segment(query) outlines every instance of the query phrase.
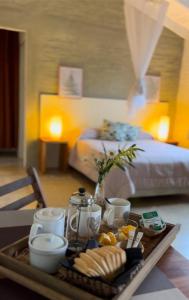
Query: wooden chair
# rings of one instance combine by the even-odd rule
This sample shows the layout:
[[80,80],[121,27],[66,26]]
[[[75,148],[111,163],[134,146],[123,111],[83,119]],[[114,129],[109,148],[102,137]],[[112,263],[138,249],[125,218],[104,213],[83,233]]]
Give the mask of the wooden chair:
[[18,210],[23,207],[33,202],[37,201],[37,207],[39,208],[43,208],[47,206],[45,200],[45,198],[42,191],[39,179],[36,169],[32,167],[29,167],[27,171],[28,176],[17,180],[13,182],[3,185],[5,186],[0,186],[0,197],[20,189],[25,187],[31,185],[33,192],[18,200],[14,201],[14,202],[0,208],[0,211],[7,210]]

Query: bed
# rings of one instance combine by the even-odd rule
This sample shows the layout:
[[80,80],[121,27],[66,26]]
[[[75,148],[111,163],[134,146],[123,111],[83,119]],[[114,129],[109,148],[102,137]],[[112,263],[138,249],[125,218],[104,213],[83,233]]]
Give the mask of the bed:
[[164,195],[179,194],[189,194],[189,150],[164,143],[158,141],[148,137],[129,142],[103,141],[96,138],[88,136],[81,137],[76,143],[70,154],[69,161],[70,166],[71,166],[86,176],[94,182],[97,182],[97,174],[93,160],[96,157],[103,153],[103,143],[108,151],[118,149],[118,146],[122,147],[126,144],[128,146],[135,143],[146,152],[139,152],[134,163],[135,168],[129,167],[124,172],[118,168],[113,169],[106,178],[105,185],[105,192],[107,197],[126,197],[124,198],[136,197]]

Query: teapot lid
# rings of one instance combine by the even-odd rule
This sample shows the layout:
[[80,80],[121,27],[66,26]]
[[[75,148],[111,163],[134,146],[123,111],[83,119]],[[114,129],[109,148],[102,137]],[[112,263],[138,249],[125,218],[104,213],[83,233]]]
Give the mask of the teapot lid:
[[54,234],[50,233],[44,233],[36,236],[32,239],[31,243],[33,247],[34,248],[41,251],[52,251],[63,247],[65,244],[64,240],[60,237]]
[[93,204],[94,200],[92,196],[92,195],[87,192],[86,192],[85,188],[81,187],[80,187],[77,192],[73,193],[73,194],[70,199],[70,203],[73,205],[80,206],[88,206]]
[[64,209],[60,208],[47,207],[49,208],[45,208],[38,210],[35,214],[35,215],[39,220],[50,221],[56,221],[60,219],[64,216]]

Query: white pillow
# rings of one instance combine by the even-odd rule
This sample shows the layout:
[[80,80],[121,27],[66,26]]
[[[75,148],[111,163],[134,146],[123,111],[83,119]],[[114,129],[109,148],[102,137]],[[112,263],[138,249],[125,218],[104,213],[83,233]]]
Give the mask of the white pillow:
[[96,128],[86,128],[80,136],[79,139],[98,139],[99,137],[99,132],[100,130]]
[[142,140],[153,140],[154,139],[152,135],[151,134],[144,131],[140,129],[139,132],[137,139]]

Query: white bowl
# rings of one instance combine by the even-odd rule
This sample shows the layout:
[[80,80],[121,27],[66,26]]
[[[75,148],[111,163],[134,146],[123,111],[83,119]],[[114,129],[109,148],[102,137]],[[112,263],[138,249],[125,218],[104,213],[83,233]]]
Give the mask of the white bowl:
[[48,273],[53,273],[57,272],[61,264],[61,262],[65,255],[68,246],[68,242],[66,238],[50,233],[45,233],[41,234],[38,234],[28,241],[29,245],[30,255],[29,253],[30,260],[30,264],[35,267],[39,269]]

